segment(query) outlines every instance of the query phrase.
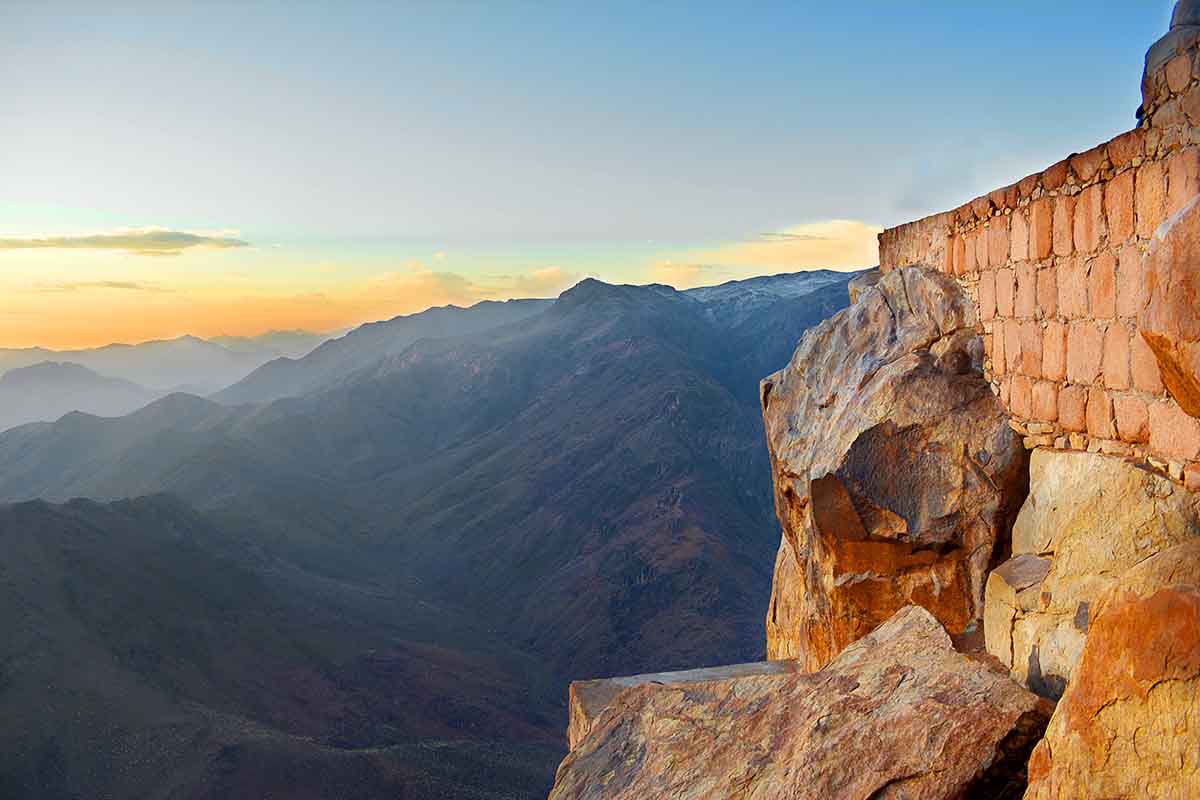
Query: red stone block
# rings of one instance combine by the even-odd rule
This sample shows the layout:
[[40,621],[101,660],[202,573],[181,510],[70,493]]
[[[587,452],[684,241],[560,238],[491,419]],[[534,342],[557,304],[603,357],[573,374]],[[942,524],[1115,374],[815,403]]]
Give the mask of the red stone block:
[[997,315],[1005,318],[1014,316],[1014,272],[1011,268],[998,269],[995,274],[995,284]]
[[1131,375],[1134,388],[1140,391],[1160,395],[1165,392],[1157,359],[1149,346],[1140,335],[1134,335],[1130,341],[1130,357]]
[[976,254],[975,259],[979,270],[994,266],[989,264],[987,243],[987,229],[980,227],[975,230],[973,238],[973,242]]
[[1011,379],[1010,377],[1004,377],[999,384],[999,393],[998,397],[1002,405],[1007,409],[1009,406]]
[[1143,164],[1137,171],[1135,186],[1136,229],[1138,236],[1149,239],[1165,218],[1165,203],[1166,199],[1165,180],[1165,172],[1161,162]]
[[955,241],[955,237],[951,236],[946,238],[944,248],[944,263],[942,271],[951,275],[961,275],[960,268],[957,268],[954,262]]
[[1104,203],[1110,244],[1123,243],[1134,234],[1134,171],[1126,170],[1112,179],[1105,188]]
[[1022,261],[1029,258],[1029,230],[1025,212],[1018,210],[1011,215],[1010,232],[1010,248],[1011,258],[1015,261]]
[[1092,384],[1100,374],[1103,354],[1103,334],[1097,325],[1090,321],[1075,321],[1070,324],[1068,331],[1067,358],[1067,377],[1072,383]]
[[1065,182],[1068,172],[1068,160],[1063,160],[1043,171],[1042,176],[1042,185],[1046,191],[1054,191],[1062,187]]
[[1150,403],[1149,408],[1150,445],[1153,450],[1172,459],[1194,460],[1200,457],[1200,420],[1188,415],[1173,401]]
[[1077,154],[1069,158],[1070,167],[1081,183],[1088,183],[1098,174],[1107,157],[1105,145],[1100,145],[1084,153]]
[[1041,173],[1028,176],[1017,183],[1018,195],[1020,199],[1026,199],[1030,198],[1039,185],[1041,178]]
[[985,220],[992,214],[993,205],[989,197],[985,196],[974,199],[976,200],[972,201],[972,210],[977,220]]
[[1082,386],[1073,385],[1061,388],[1058,397],[1058,422],[1066,430],[1072,432],[1085,432],[1087,428],[1086,410],[1087,402],[1087,388]]
[[1049,258],[1053,251],[1053,202],[1051,198],[1043,198],[1034,202],[1030,207],[1030,243],[1031,257],[1038,260]]
[[1094,386],[1089,388],[1087,395],[1086,417],[1087,431],[1091,437],[1105,439],[1116,439],[1112,416],[1112,404],[1108,395],[1103,389]]
[[1032,393],[1032,415],[1035,420],[1047,422],[1055,422],[1058,417],[1058,387],[1056,383],[1049,381],[1039,381],[1034,385]]
[[992,219],[988,229],[989,263],[993,266],[1000,266],[1008,262],[1010,249],[1009,238],[1009,216],[1001,216]]
[[1005,350],[1008,373],[1020,372],[1022,363],[1021,334],[1021,325],[1019,321],[1012,319],[1004,320]]
[[964,237],[960,235],[954,237],[954,253],[953,257],[955,273],[961,275],[967,274],[970,270],[968,270],[966,256],[966,243]]
[[968,234],[964,234],[959,238],[963,243],[964,272],[969,274],[980,268],[978,263],[975,245],[976,234],[973,232]]
[[1142,266],[1143,257],[1136,245],[1128,245],[1120,250],[1116,292],[1116,302],[1117,314],[1122,317],[1136,317],[1143,307],[1142,296],[1143,287]]
[[1066,359],[1067,329],[1065,324],[1055,320],[1050,320],[1043,329],[1043,360],[1042,373],[1045,378],[1058,381],[1064,380],[1066,376]]
[[998,320],[993,328],[992,363],[992,370],[994,374],[998,376],[1003,375],[1007,372],[1005,327],[1004,322]]
[[1057,291],[1056,270],[1051,268],[1037,270],[1037,305],[1040,312],[1040,318],[1049,319],[1057,316]]
[[1053,230],[1053,242],[1055,255],[1066,257],[1072,254],[1074,246],[1073,239],[1073,219],[1075,203],[1074,199],[1066,196],[1059,196],[1054,203]]
[[1114,400],[1115,421],[1119,438],[1124,441],[1132,443],[1144,443],[1149,441],[1149,421],[1147,403],[1138,397],[1119,397]]
[[1032,383],[1029,378],[1023,375],[1013,375],[1011,385],[1009,407],[1012,414],[1023,419],[1027,419],[1031,416],[1032,408]]
[[1168,162],[1168,187],[1166,216],[1170,217],[1187,205],[1200,191],[1200,148],[1192,147],[1175,153]]
[[1057,271],[1058,310],[1061,315],[1071,319],[1080,319],[1088,316],[1087,279],[1087,266],[1081,258],[1060,260]]
[[1020,323],[1019,337],[1020,341],[1021,362],[1019,372],[1025,375],[1036,378],[1042,375],[1042,357],[1043,335],[1040,323],[1034,320],[1027,320]]
[[1105,332],[1102,368],[1105,386],[1111,389],[1125,390],[1130,387],[1129,349],[1130,334],[1121,324],[1111,324]]
[[1015,316],[1022,318],[1033,318],[1037,316],[1037,272],[1036,265],[1027,260],[1017,264],[1015,270],[1016,275]]
[[1088,293],[1090,301],[1091,317],[1098,319],[1108,319],[1116,316],[1115,291],[1117,261],[1111,252],[1106,251],[1090,263],[1088,278]]
[[1187,491],[1195,493],[1200,491],[1200,464],[1191,464],[1185,467],[1184,474],[1184,484]]
[[1096,184],[1082,191],[1077,198],[1074,210],[1074,220],[1073,233],[1074,245],[1077,251],[1088,253],[1094,252],[1098,249],[1105,232],[1103,205],[1103,188],[1101,184]]
[[988,198],[992,205],[997,209],[1003,211],[1006,207],[1006,190],[1002,188],[1003,189],[996,189],[989,193]]
[[1117,137],[1108,143],[1108,152],[1110,161],[1114,169],[1123,169],[1131,165],[1134,160],[1142,155],[1144,150],[1144,129],[1136,128]]
[[996,314],[996,303],[995,272],[990,270],[981,271],[978,289],[979,309],[981,319],[986,321],[994,318]]

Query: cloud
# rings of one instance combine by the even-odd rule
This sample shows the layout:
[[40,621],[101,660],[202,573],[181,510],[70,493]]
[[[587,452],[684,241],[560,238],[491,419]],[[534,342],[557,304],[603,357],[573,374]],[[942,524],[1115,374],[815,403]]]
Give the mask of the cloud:
[[855,220],[834,220],[793,226],[780,231],[761,234],[750,240],[668,254],[653,266],[651,271],[654,278],[681,289],[731,279],[772,273],[819,269],[849,270],[872,266],[878,263],[877,236],[882,227]]
[[0,238],[0,251],[29,249],[118,250],[144,256],[175,256],[190,248],[223,249],[249,247],[249,243],[224,232],[214,234],[179,231],[157,228],[143,228],[96,234],[67,236]]
[[43,282],[34,284],[34,291],[45,292],[68,292],[84,290],[114,290],[152,292],[168,292],[173,290],[151,283],[131,281],[101,280],[99,281],[60,282],[51,283]]
[[500,296],[509,297],[555,297],[581,280],[583,276],[578,273],[568,271],[556,266],[551,266],[533,270],[527,273],[514,275],[497,275],[487,276],[476,284],[476,289],[490,297]]

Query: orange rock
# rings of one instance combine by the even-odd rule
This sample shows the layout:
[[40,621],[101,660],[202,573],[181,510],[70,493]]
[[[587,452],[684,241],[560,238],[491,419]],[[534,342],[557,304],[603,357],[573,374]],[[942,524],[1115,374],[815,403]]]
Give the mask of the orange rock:
[[1077,321],[1071,323],[1068,330],[1067,359],[1067,376],[1070,381],[1079,383],[1090,384],[1099,376],[1102,362],[1103,350],[1103,335],[1096,323],[1089,321]]
[[1074,385],[1062,387],[1059,393],[1059,406],[1058,417],[1060,425],[1067,431],[1083,433],[1087,430],[1086,415],[1087,391],[1085,387]]
[[1165,219],[1165,173],[1161,162],[1150,162],[1142,165],[1137,171],[1135,186],[1135,203],[1137,222],[1136,230],[1139,237],[1150,238],[1158,226]]
[[1091,312],[1091,317],[1099,319],[1107,319],[1116,316],[1115,288],[1117,261],[1111,252],[1104,252],[1091,262],[1088,275],[1088,293]]
[[1026,800],[1073,800],[1077,798],[1143,798],[1151,800],[1200,797],[1200,726],[1196,717],[1200,708],[1200,539],[1164,551],[1129,570],[1096,610],[1076,673],[1055,711],[1045,737],[1031,756]]
[[615,696],[560,766],[549,800],[640,800],[750,798],[757,800],[864,800],[887,797],[950,800],[961,797],[1017,797],[1024,785],[1027,756],[1044,729],[1052,707],[985,661],[956,653],[944,628],[925,610],[908,606],[817,673],[748,674],[739,676],[667,675],[626,688]]
[[1081,192],[1076,199],[1073,223],[1073,239],[1075,248],[1080,252],[1089,253],[1096,251],[1105,233],[1103,202],[1103,187],[1098,183]]
[[1154,237],[1144,265],[1144,296],[1148,301],[1138,320],[1141,335],[1155,355],[1166,389],[1184,410],[1194,416],[1200,417],[1200,196],[1196,198]]
[[1055,255],[1064,257],[1071,255],[1075,247],[1073,236],[1073,221],[1075,206],[1075,202],[1073,198],[1065,196],[1059,196],[1054,203],[1053,228],[1053,247]]
[[1103,373],[1105,386],[1111,389],[1128,389],[1130,385],[1129,356],[1129,333],[1120,325],[1115,324],[1109,326],[1105,333],[1102,369]]
[[[1008,415],[981,374],[982,344],[974,330],[974,306],[952,279],[932,271],[913,268],[890,272],[855,304],[805,335],[788,367],[764,381],[764,419],[783,536],[767,622],[768,658],[795,657],[814,670],[907,604],[923,604],[957,636],[980,622],[984,576],[994,542],[1020,501],[1024,450],[1008,423]],[[993,364],[1012,339],[1020,357],[1018,321],[995,329]]]
[[1134,173],[1130,169],[1113,178],[1105,188],[1104,204],[1110,243],[1116,244],[1127,241],[1134,234]]
[[1049,198],[1042,198],[1031,204],[1030,241],[1030,257],[1039,260],[1049,258],[1053,251],[1053,200]]
[[1088,316],[1087,281],[1087,265],[1079,258],[1060,260],[1057,272],[1058,310],[1064,316],[1071,319],[1081,319]]
[[1066,378],[1066,325],[1056,320],[1048,321],[1043,330],[1043,361],[1042,374],[1047,379],[1060,381]]

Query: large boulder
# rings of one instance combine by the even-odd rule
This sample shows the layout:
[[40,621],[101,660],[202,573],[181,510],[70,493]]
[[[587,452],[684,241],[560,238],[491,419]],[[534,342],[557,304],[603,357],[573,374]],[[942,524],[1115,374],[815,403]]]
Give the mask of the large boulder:
[[1099,604],[1075,675],[1057,707],[1043,741],[1030,759],[1027,800],[1073,800],[1077,798],[1128,798],[1172,800],[1200,797],[1200,540],[1194,540],[1160,553],[1128,571]]
[[860,292],[856,303],[805,334],[787,368],[762,381],[761,399],[775,486],[776,508],[783,529],[767,622],[768,658],[800,660],[809,670],[819,669],[846,647],[908,604],[923,605],[956,636],[974,631],[982,620],[985,575],[995,555],[1006,555],[1004,537],[1025,493],[1025,452],[981,370],[983,344],[976,333],[973,303],[950,277],[932,270],[909,268],[890,271]]
[[1196,196],[1186,207],[1160,226],[1151,243],[1145,262],[1143,292],[1144,305],[1138,323],[1140,332],[1158,361],[1164,385],[1182,409],[1192,416],[1200,418],[1200,196]]
[[865,800],[869,798],[1017,798],[1024,789],[1027,755],[1041,735],[1052,708],[1049,703],[1016,685],[1008,676],[983,661],[956,652],[947,633],[926,610],[909,606],[816,674],[793,671],[706,680],[640,683],[619,693],[592,723],[590,731],[561,764],[550,800],[615,800],[739,798],[758,800]]
[[1093,606],[1130,568],[1161,551],[1200,536],[1200,496],[1186,492],[1167,479],[1116,457],[1082,452],[1038,450],[1033,453],[1030,466],[1030,493],[1014,525],[1012,539],[1013,558],[989,574],[986,590],[985,635],[987,650],[1008,667],[1015,680],[1044,696],[1058,698],[1072,676],[1085,646]]

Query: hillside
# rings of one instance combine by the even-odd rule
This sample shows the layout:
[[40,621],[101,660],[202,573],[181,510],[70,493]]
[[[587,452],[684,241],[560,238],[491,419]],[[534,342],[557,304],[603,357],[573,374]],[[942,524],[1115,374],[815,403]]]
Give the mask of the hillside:
[[15,369],[0,375],[0,431],[31,422],[52,421],[75,410],[99,416],[118,416],[127,414],[159,397],[159,393],[123,379],[106,377],[79,365],[68,363],[44,362],[28,367]]

